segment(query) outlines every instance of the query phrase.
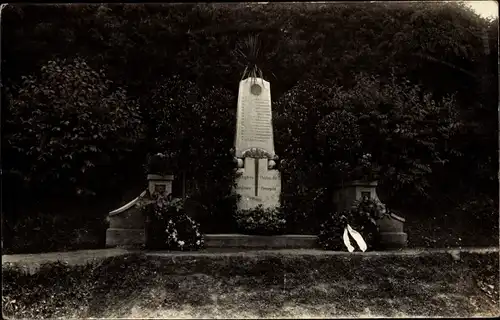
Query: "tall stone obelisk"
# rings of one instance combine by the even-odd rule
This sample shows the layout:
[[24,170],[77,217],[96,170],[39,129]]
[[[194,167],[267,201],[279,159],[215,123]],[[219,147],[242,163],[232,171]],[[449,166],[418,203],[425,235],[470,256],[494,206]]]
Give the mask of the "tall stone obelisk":
[[235,192],[241,196],[238,206],[239,209],[251,209],[261,205],[265,208],[271,208],[280,206],[281,180],[280,174],[276,167],[277,159],[274,148],[270,83],[260,78],[250,78],[240,81],[237,110],[237,120],[235,142],[235,157],[238,165]]

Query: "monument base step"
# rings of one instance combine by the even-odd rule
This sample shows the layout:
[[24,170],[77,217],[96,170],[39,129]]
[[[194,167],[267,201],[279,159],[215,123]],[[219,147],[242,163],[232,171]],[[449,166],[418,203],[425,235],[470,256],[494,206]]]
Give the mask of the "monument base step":
[[[212,248],[259,249],[312,249],[319,248],[317,235],[289,235],[265,236],[237,234],[205,234],[205,248]],[[144,229],[108,228],[106,232],[106,247],[142,247],[145,243],[145,233]],[[381,249],[392,249],[407,248],[407,233],[381,233]]]
[[244,248],[267,249],[309,249],[318,248],[317,236],[313,235],[288,235],[266,236],[235,234],[205,234],[205,248]]

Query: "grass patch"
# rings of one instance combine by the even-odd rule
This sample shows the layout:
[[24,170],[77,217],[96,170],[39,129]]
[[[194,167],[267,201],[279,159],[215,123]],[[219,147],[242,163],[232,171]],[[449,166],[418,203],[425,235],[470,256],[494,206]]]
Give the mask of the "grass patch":
[[[481,313],[498,314],[498,298],[494,299],[495,289],[498,297],[498,252],[461,254],[459,259],[442,252],[423,255],[378,255],[348,254],[288,255],[275,252],[262,255],[239,254],[235,255],[174,255],[156,256],[143,253],[134,253],[98,260],[82,265],[68,265],[60,262],[42,265],[33,275],[15,264],[3,267],[3,315],[10,318],[44,318],[91,317],[95,318],[122,317],[196,318],[203,317],[318,317],[359,316],[473,316]],[[478,283],[486,287],[493,286],[493,293],[490,297]]]

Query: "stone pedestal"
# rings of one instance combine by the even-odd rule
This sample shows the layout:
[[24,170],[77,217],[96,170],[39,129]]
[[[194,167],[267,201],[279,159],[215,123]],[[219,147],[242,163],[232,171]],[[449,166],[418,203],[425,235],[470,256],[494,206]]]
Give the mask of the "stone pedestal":
[[130,202],[119,208],[110,212],[108,216],[109,223],[109,227],[106,232],[106,247],[132,247],[144,245],[146,241],[145,226],[145,218],[140,208],[137,206],[140,199],[146,197],[155,192],[160,192],[169,195],[172,191],[172,187],[173,175],[165,176],[150,174],[147,176],[148,182],[148,190],[141,193],[141,195]]
[[[337,211],[349,210],[354,207],[355,202],[367,197],[380,203],[383,205],[378,197],[376,189],[378,184],[378,181],[364,181],[358,180],[346,183],[342,185],[338,185],[334,191],[334,202]],[[392,249],[403,248],[407,246],[407,235],[403,230],[405,219],[394,214],[387,214],[377,221],[377,225],[379,226],[380,238],[380,247],[383,249]]]
[[365,181],[358,180],[354,181],[351,181],[341,185],[336,185],[333,195],[333,200],[337,211],[349,210],[354,207],[355,202],[360,200],[364,197],[367,197],[381,203],[380,199],[378,197],[376,190],[378,183],[377,181]]

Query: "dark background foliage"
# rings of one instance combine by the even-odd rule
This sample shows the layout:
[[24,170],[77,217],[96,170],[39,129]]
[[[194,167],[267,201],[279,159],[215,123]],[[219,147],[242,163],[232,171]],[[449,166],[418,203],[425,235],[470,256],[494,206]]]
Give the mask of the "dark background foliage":
[[[271,82],[276,152],[282,158],[283,200],[291,232],[314,232],[317,221],[331,210],[332,185],[362,174],[361,155],[371,154],[370,169],[379,169],[381,200],[407,214],[409,229],[428,221],[433,231],[463,220],[463,233],[475,234],[467,221],[498,225],[497,143],[498,55],[498,21],[486,21],[459,3],[407,3],[347,4],[186,4],[164,5],[129,4],[103,5],[8,5],[2,14],[2,98],[3,218],[7,232],[16,225],[18,219],[42,212],[68,216],[90,215],[104,217],[106,212],[138,195],[145,182],[143,166],[149,153],[165,152],[177,173],[173,191],[180,195],[183,177],[194,213],[208,231],[223,232],[231,229],[234,198],[230,196],[233,165],[230,152],[234,137],[237,89],[244,67],[235,49],[241,40],[256,35],[261,48],[258,63],[266,79]],[[429,245],[421,240],[426,236],[415,231],[415,245]]]

